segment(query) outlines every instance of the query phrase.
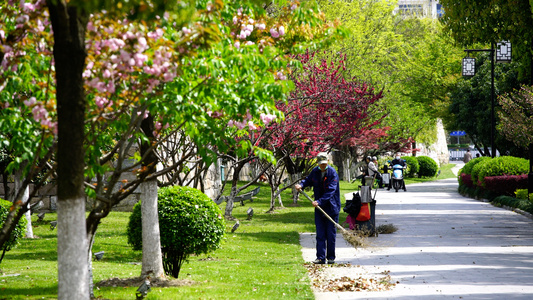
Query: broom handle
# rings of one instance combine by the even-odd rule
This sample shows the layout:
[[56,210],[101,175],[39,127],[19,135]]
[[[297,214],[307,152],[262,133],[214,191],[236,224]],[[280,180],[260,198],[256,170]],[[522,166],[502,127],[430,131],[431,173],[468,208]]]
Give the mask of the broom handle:
[[[332,219],[320,206],[316,206],[316,208],[317,208],[331,221],[336,227],[344,232],[346,232],[346,229],[344,228]],[[303,190],[299,191],[312,203],[313,201]]]

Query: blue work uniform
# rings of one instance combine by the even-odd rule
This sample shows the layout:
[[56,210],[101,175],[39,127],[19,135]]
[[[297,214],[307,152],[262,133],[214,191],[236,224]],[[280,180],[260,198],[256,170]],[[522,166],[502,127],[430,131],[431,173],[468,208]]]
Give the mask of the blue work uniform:
[[[339,178],[337,173],[334,168],[329,165],[323,173],[317,165],[306,178],[301,181],[302,188],[313,186],[314,198],[322,209],[334,220],[338,223],[340,208],[341,208],[339,184]],[[317,242],[316,249],[317,250],[316,257],[320,260],[335,260],[335,252],[336,226],[321,212],[315,207],[316,242]]]

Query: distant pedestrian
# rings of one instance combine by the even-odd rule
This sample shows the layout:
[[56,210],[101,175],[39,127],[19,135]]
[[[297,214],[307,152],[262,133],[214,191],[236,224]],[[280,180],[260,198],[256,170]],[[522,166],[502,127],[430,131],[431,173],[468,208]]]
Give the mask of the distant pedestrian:
[[464,156],[463,161],[465,164],[469,162],[472,158],[472,153],[471,155],[470,149],[468,149]]
[[368,167],[370,176],[374,176],[378,183],[379,188],[383,188],[383,182],[381,173],[379,171],[379,164],[376,156],[375,155],[372,159],[371,164],[369,163]]

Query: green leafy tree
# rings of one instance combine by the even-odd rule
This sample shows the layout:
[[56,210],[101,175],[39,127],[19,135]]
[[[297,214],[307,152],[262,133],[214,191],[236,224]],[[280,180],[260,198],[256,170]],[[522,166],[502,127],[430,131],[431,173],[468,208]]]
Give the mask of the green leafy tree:
[[[283,56],[288,47],[298,47],[303,43],[315,44],[314,38],[333,38],[336,30],[311,10],[290,5],[291,17],[286,19],[264,18],[265,11],[259,3],[242,8],[241,3],[203,2],[153,1],[131,1],[116,3],[105,1],[52,1],[11,5],[6,16],[10,27],[2,31],[2,67],[16,73],[18,58],[16,54],[43,44],[45,73],[26,73],[19,82],[3,72],[0,88],[12,91],[5,96],[10,107],[27,106],[26,111],[33,114],[32,126],[45,130],[50,139],[34,134],[42,147],[26,147],[14,161],[28,160],[28,153],[38,153],[40,160],[30,166],[45,164],[50,160],[58,175],[58,249],[59,299],[83,299],[88,297],[85,270],[92,237],[100,220],[108,214],[112,206],[123,199],[143,182],[156,178],[175,166],[156,173],[150,163],[133,174],[136,180],[124,181],[119,177],[140,167],[168,134],[181,130],[202,147],[197,153],[207,158],[214,152],[208,146],[226,149],[229,145],[217,137],[231,136],[237,130],[227,124],[231,121],[242,121],[249,115],[258,120],[260,112],[275,113],[274,101],[282,98],[289,84],[275,75],[287,66]],[[89,196],[97,198],[98,203],[85,222],[85,198],[84,187]],[[3,226],[0,244],[4,244],[18,214],[9,212],[10,226]],[[246,38],[253,32],[236,26],[251,25],[260,20],[255,32],[258,43]],[[142,155],[134,150],[140,139],[148,148]],[[154,40],[146,54],[138,50]],[[244,12],[247,24],[235,23]],[[246,151],[252,148],[244,142],[239,148]],[[147,124],[145,118],[154,117],[154,124]],[[42,35],[28,34],[33,28]],[[125,165],[125,161],[133,158],[133,165]],[[49,14],[42,13],[46,7]],[[151,22],[137,22],[143,19]]]
[[529,147],[533,142],[533,87],[527,86],[523,86],[521,89],[501,96],[498,99],[502,109],[498,113],[499,119],[498,130],[506,139],[513,142],[517,146],[525,149]]
[[413,141],[430,144],[436,140],[436,117],[442,117],[446,112],[448,98],[446,96],[457,79],[462,51],[455,47],[451,38],[442,32],[442,27],[438,20],[395,14],[393,12],[397,2],[384,0],[380,1],[318,1],[329,18],[339,18],[350,33],[349,37],[331,47],[331,53],[341,52],[347,54],[347,73],[371,84],[379,89],[383,89],[384,98],[381,104],[389,114],[382,124],[389,127],[388,136],[382,139],[379,151],[408,151]]

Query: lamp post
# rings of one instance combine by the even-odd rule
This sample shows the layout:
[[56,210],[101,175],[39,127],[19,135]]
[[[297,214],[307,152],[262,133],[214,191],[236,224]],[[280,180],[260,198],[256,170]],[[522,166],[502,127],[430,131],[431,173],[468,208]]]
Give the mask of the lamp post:
[[462,67],[462,75],[466,77],[473,76],[475,75],[475,58],[469,57],[470,52],[490,52],[491,62],[491,151],[491,155],[493,159],[496,155],[495,138],[495,118],[494,114],[495,100],[495,93],[494,80],[495,74],[494,67],[495,55],[496,57],[496,62],[511,62],[511,44],[508,40],[497,43],[496,49],[493,42],[490,49],[466,49],[463,51],[467,52],[467,57],[463,58]]

